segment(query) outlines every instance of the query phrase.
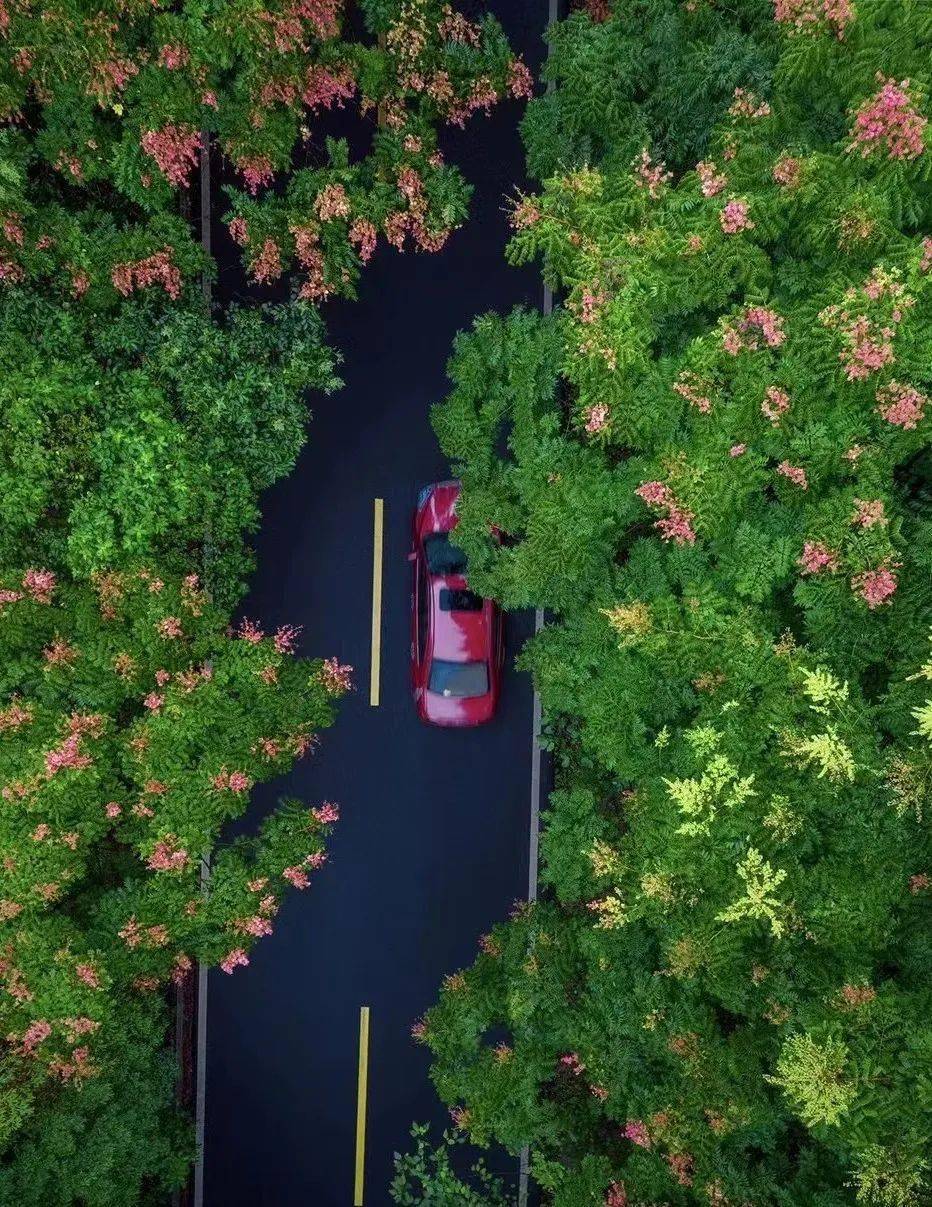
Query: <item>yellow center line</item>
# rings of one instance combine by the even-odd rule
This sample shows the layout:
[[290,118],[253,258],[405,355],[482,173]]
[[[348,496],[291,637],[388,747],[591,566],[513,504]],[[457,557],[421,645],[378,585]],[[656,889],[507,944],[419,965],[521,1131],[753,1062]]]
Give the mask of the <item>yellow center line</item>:
[[381,616],[382,610],[382,576],[383,554],[384,500],[376,497],[374,504],[373,580],[372,608],[370,692],[370,705],[378,706],[380,701]]
[[365,1142],[367,1107],[368,1070],[369,1026],[370,1007],[363,1005],[360,1009],[358,1070],[355,1162],[354,1207],[362,1207],[363,1201],[365,1156]]

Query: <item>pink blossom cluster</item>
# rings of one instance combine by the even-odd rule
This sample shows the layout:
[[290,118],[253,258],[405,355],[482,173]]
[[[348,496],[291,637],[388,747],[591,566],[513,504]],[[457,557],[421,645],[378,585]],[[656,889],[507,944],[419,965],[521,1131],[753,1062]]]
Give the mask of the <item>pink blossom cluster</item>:
[[684,370],[672,387],[675,392],[703,414],[710,413],[712,406],[712,387],[695,373],[691,371]]
[[652,1145],[651,1138],[647,1126],[642,1120],[636,1119],[628,1119],[622,1131],[623,1136],[637,1146],[649,1149]]
[[242,176],[247,190],[251,194],[255,196],[259,189],[270,183],[274,176],[274,172],[271,161],[267,156],[257,155],[253,156],[242,156],[235,160],[236,167]]
[[727,176],[718,170],[714,162],[708,161],[700,161],[696,166],[696,171],[699,177],[702,195],[708,198],[716,197],[727,185],[728,181]]
[[233,948],[224,958],[220,963],[220,967],[223,972],[229,975],[238,967],[243,967],[249,965],[249,959],[245,951],[241,948]]
[[137,262],[125,262],[114,265],[111,272],[111,279],[114,286],[122,296],[128,296],[136,289],[145,288],[159,283],[171,299],[178,299],[182,285],[181,273],[172,260],[173,253],[171,247],[167,247]]
[[363,218],[356,218],[350,228],[348,237],[350,241],[356,248],[360,259],[363,264],[367,263],[375,251],[377,240],[377,229],[371,221]]
[[739,87],[735,89],[733,102],[728,111],[731,116],[753,119],[762,118],[771,115],[771,107],[767,102],[762,100],[749,90]]
[[775,427],[779,426],[782,417],[790,408],[790,397],[787,391],[774,385],[767,388],[764,400],[761,405],[761,413],[770,420],[771,424]]
[[273,238],[266,238],[261,248],[254,256],[249,265],[249,272],[252,279],[259,283],[265,283],[278,279],[282,273],[282,265],[279,245]]
[[75,973],[79,980],[90,988],[99,989],[101,984],[98,972],[90,963],[78,963],[75,968]]
[[585,410],[585,431],[591,435],[595,435],[607,429],[610,419],[610,409],[608,405],[603,403],[598,403],[592,405]]
[[863,500],[854,498],[855,512],[851,522],[855,527],[870,528],[876,526],[885,527],[888,522],[885,512],[884,502],[880,499],[874,500]]
[[604,1207],[628,1207],[629,1202],[625,1186],[621,1182],[614,1181],[609,1186],[606,1192],[604,1200]]
[[507,87],[510,94],[514,99],[523,99],[528,100],[532,98],[534,94],[533,76],[521,58],[515,58],[509,63],[507,81]]
[[168,123],[159,130],[143,132],[140,142],[143,151],[155,161],[159,169],[170,183],[178,187],[184,186],[197,161],[200,144],[200,133],[193,125]]
[[753,306],[746,309],[736,323],[724,323],[722,329],[723,348],[728,354],[736,356],[742,351],[758,351],[763,345],[772,349],[779,348],[785,341],[784,319],[773,310],[762,306]]
[[894,80],[877,77],[884,81],[877,95],[864,101],[856,112],[848,151],[858,151],[863,159],[880,152],[895,160],[913,160],[924,152],[924,134],[928,121],[916,108],[909,93],[910,80],[906,79],[897,84]]
[[181,43],[164,44],[160,49],[158,59],[159,65],[169,70],[178,70],[190,63],[190,53],[187,47]]
[[470,116],[478,110],[483,110],[487,116],[499,98],[492,82],[487,76],[479,76],[472,82],[468,96],[463,100],[454,103],[447,113],[447,119],[450,124],[463,128]]
[[339,696],[352,689],[352,679],[353,667],[348,664],[341,664],[335,656],[324,660],[320,673],[320,678],[323,685],[328,694]]
[[808,480],[805,470],[801,467],[791,465],[788,461],[785,460],[777,466],[776,472],[785,477],[795,485],[804,490],[808,489]]
[[658,481],[652,481],[641,484],[635,492],[647,505],[667,510],[667,516],[655,521],[654,527],[660,532],[662,541],[672,540],[678,545],[693,544],[697,538],[692,523],[694,516],[692,512],[681,506],[668,486]]
[[901,427],[905,430],[914,430],[923,418],[925,408],[929,402],[929,398],[913,386],[895,381],[891,382],[877,391],[876,398],[880,415],[892,425]]
[[591,324],[598,319],[601,308],[607,300],[607,295],[603,290],[590,286],[583,286],[578,309],[578,321],[584,324]]
[[927,237],[922,240],[921,250],[922,252],[920,263],[920,272],[927,273],[932,267],[932,238]]
[[888,602],[897,590],[898,582],[895,565],[885,564],[877,568],[855,575],[851,580],[852,589],[867,603],[868,608],[872,610]]
[[52,1034],[52,1026],[45,1020],[35,1020],[29,1026],[24,1034],[22,1042],[23,1053],[30,1054]]
[[352,96],[356,88],[355,80],[349,71],[345,68],[335,72],[319,65],[311,65],[306,73],[302,98],[304,104],[312,110],[328,109],[334,106],[342,107],[344,102]]
[[92,756],[80,752],[81,733],[72,733],[60,746],[46,753],[45,758],[46,776],[51,779],[59,770],[82,770],[91,766],[93,762]]
[[212,785],[215,790],[222,791],[230,791],[236,793],[249,791],[253,785],[253,781],[245,772],[239,771],[228,772],[225,766],[212,779]]
[[659,199],[664,187],[673,178],[671,172],[667,171],[664,162],[654,163],[647,149],[643,148],[639,157],[634,161],[635,175],[635,181],[638,187],[646,190],[652,199]]
[[314,202],[314,208],[320,221],[326,221],[348,217],[350,212],[350,203],[343,184],[333,183],[324,187],[317,195]]
[[134,76],[138,74],[139,66],[128,58],[111,55],[111,57],[92,63],[86,91],[88,95],[95,97],[101,105],[106,104],[117,92],[121,91]]
[[294,887],[300,890],[306,889],[310,885],[310,880],[306,872],[299,866],[294,865],[284,868],[282,872],[283,878],[290,882]]
[[790,24],[798,31],[810,32],[823,28],[827,28],[841,39],[848,24],[854,20],[855,12],[850,0],[774,0],[775,20],[780,23]]
[[166,616],[157,622],[156,629],[160,637],[167,640],[174,640],[183,636],[183,628],[181,620],[177,617],[173,616]]
[[667,1163],[680,1186],[689,1187],[693,1185],[694,1158],[686,1153],[671,1153],[666,1156]]
[[812,575],[820,573],[826,570],[833,572],[838,569],[838,554],[820,541],[805,541],[803,551],[797,563],[801,568],[803,574]]
[[31,707],[21,705],[17,696],[14,695],[6,708],[0,710],[0,733],[13,729],[17,729],[22,725],[30,722],[34,719]]
[[22,584],[29,597],[36,603],[47,605],[51,603],[52,595],[56,586],[56,576],[54,572],[42,569],[28,569],[23,577]]
[[783,187],[790,189],[798,187],[801,179],[802,165],[800,160],[788,155],[784,155],[776,161],[772,170],[772,174],[774,181]]
[[246,246],[249,241],[249,235],[247,223],[241,216],[236,216],[230,222],[228,226],[229,233],[234,241],[241,246]]
[[299,262],[309,275],[299,291],[299,297],[308,300],[317,300],[325,298],[332,292],[332,287],[325,279],[325,263],[323,254],[319,247],[319,238],[316,228],[309,226],[292,226],[290,230],[295,240],[295,251]]
[[185,870],[190,862],[188,852],[178,846],[178,840],[174,835],[168,834],[156,843],[153,850],[147,860],[147,865],[150,870],[171,872]]
[[575,1076],[579,1076],[585,1071],[586,1067],[576,1052],[571,1052],[565,1054],[560,1057],[560,1063],[564,1068]]
[[276,651],[281,654],[288,654],[293,653],[297,640],[300,635],[303,626],[286,625],[279,626],[273,638],[273,644]]
[[720,213],[719,218],[722,231],[726,234],[734,234],[742,231],[754,229],[755,224],[750,218],[748,205],[744,200],[733,199],[728,201]]
[[338,821],[340,816],[339,806],[332,802],[326,801],[319,807],[315,807],[310,811],[319,824],[332,824]]

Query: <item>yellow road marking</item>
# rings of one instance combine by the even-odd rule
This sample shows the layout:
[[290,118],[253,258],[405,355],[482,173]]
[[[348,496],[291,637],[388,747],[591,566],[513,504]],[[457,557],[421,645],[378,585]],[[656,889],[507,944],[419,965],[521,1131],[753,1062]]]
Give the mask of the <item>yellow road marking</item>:
[[370,683],[370,704],[377,707],[380,702],[381,617],[382,609],[382,576],[383,554],[384,505],[382,498],[375,498],[374,503],[373,581],[372,605],[371,660]]
[[363,1203],[367,1101],[369,1031],[369,1021],[370,1007],[362,1006],[360,1010],[358,1072],[356,1134],[354,1198],[354,1207],[362,1207]]

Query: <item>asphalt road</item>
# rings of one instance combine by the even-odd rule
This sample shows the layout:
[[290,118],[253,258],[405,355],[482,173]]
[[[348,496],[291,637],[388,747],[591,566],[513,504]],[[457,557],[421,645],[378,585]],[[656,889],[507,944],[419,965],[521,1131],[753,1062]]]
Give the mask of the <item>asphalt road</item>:
[[[532,711],[530,682],[512,670],[507,674],[500,714],[487,728],[460,732],[425,728],[415,717],[408,681],[410,567],[406,560],[412,509],[419,486],[448,474],[428,424],[428,407],[446,391],[445,365],[454,335],[480,311],[540,302],[538,274],[509,268],[501,255],[508,234],[502,200],[523,177],[517,105],[509,103],[446,140],[446,149],[476,185],[472,222],[436,257],[381,250],[365,274],[358,303],[334,303],[325,311],[334,344],[343,351],[345,388],[331,399],[315,399],[309,442],[293,475],[266,496],[254,586],[244,611],[271,626],[286,622],[304,625],[303,652],[354,664],[357,687],[316,753],[285,779],[254,794],[252,821],[282,793],[343,806],[328,862],[305,893],[292,893],[277,919],[275,933],[257,945],[249,968],[209,978],[205,1198],[210,1207],[346,1207],[353,1199],[359,1007],[371,1006],[365,1203],[388,1204],[393,1151],[405,1147],[412,1119],[448,1123],[427,1077],[427,1055],[410,1039],[409,1026],[434,1001],[442,975],[472,961],[478,937],[526,893]],[[385,499],[381,704],[371,708],[368,697],[372,578],[373,498]],[[533,69],[540,63],[547,0],[491,0],[494,10]],[[508,618],[508,665],[532,628],[531,616]]]

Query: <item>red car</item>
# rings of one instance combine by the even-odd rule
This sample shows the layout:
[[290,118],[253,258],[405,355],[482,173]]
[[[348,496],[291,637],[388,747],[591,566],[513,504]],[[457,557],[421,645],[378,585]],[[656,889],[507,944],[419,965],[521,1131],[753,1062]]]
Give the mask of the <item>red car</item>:
[[424,722],[442,726],[472,727],[490,720],[496,711],[500,691],[503,650],[503,627],[501,611],[491,600],[481,598],[469,590],[465,574],[465,556],[450,538],[458,522],[456,508],[461,484],[454,480],[429,485],[420,492],[413,522],[413,547],[409,557],[414,567],[411,652],[412,680],[418,714]]

